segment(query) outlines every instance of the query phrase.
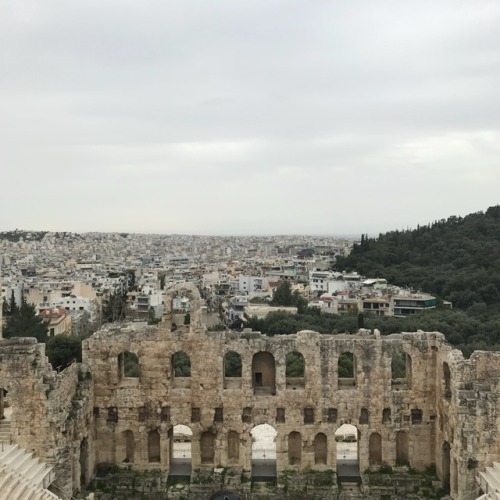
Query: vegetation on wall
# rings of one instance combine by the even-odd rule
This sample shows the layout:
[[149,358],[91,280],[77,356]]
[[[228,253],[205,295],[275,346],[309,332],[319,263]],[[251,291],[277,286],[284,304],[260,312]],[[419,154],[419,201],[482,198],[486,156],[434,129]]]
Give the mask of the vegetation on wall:
[[69,364],[74,361],[82,362],[82,340],[74,336],[58,335],[49,339],[46,345],[46,354],[51,364],[54,369],[64,369]]

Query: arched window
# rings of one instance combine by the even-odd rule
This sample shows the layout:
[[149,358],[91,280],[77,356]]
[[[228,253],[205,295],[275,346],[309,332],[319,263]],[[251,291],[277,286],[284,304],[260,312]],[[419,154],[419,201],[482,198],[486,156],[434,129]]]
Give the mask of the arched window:
[[233,377],[242,377],[242,365],[241,356],[237,353],[233,351],[230,351],[225,354],[224,359],[224,376],[232,378]]
[[276,444],[275,440],[277,435],[277,431],[273,427],[268,424],[259,424],[250,431],[252,438],[252,477],[261,479],[265,478],[268,480],[275,479],[277,474],[276,467]]
[[135,449],[135,443],[133,431],[127,430],[122,433],[123,449],[123,462],[130,463],[134,463]]
[[327,465],[327,436],[323,433],[317,433],[314,440],[314,444],[315,464],[318,465]]
[[303,388],[305,385],[305,363],[304,356],[300,353],[295,351],[287,354],[286,357],[286,388],[291,389]]
[[160,435],[157,430],[153,430],[148,433],[148,461],[151,463],[160,462],[161,457],[160,440]]
[[302,443],[301,434],[298,432],[291,432],[288,436],[288,456],[290,465],[300,465],[301,461]]
[[174,387],[185,388],[190,387],[191,368],[191,364],[189,356],[185,352],[181,351],[173,354],[172,359],[172,367]]
[[124,351],[118,355],[118,379],[121,380],[124,378],[139,378],[140,371],[139,362],[138,356],[134,353],[128,351]]
[[179,476],[189,478],[192,471],[192,444],[193,432],[188,426],[181,424],[177,424],[172,427],[169,432],[170,446],[170,469],[169,473],[173,476]]
[[206,431],[201,434],[200,442],[200,446],[201,462],[204,463],[214,463],[215,449],[215,437],[213,433],[209,431]]
[[382,419],[382,423],[391,423],[391,409],[389,408],[384,408],[383,411]]
[[239,438],[238,433],[234,431],[230,431],[228,434],[228,460],[236,462],[239,460]]
[[255,394],[275,394],[275,363],[274,356],[268,352],[262,351],[254,354],[252,361],[252,381]]
[[237,353],[233,351],[228,351],[224,356],[224,388],[241,388],[242,367],[242,363],[241,356]]
[[349,352],[345,352],[339,356],[338,365],[338,384],[339,388],[347,388],[351,387],[356,386],[356,359],[353,353]]
[[359,423],[362,424],[369,424],[369,412],[367,408],[362,408],[360,414]]
[[408,434],[404,431],[398,431],[396,435],[396,465],[409,465],[408,439]]
[[374,432],[370,435],[369,444],[369,461],[370,465],[381,465],[382,461],[382,439],[379,433]]
[[403,352],[397,352],[392,356],[391,363],[391,379],[393,388],[408,389],[411,387],[411,357],[407,354]]

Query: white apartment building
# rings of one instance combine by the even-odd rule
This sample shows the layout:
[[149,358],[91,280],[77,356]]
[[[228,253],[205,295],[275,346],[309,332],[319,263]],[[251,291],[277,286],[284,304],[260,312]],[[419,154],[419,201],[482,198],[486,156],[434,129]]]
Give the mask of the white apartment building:
[[268,286],[269,280],[267,277],[256,276],[252,276],[244,275],[240,274],[238,278],[238,293],[243,294],[249,294],[257,292],[261,292],[266,290]]

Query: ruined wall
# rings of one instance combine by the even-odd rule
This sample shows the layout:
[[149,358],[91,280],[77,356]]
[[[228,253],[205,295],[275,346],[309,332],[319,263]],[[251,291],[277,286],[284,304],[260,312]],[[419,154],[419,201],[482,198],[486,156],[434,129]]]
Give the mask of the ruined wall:
[[498,431],[500,423],[500,403],[499,399],[500,381],[500,353],[475,351],[468,360],[464,360],[461,352],[447,346],[438,352],[436,384],[436,412],[438,420],[435,461],[438,472],[444,483],[449,483],[453,498],[458,498],[477,490],[475,478],[479,470],[495,461],[500,461],[500,441]]
[[[130,463],[139,468],[169,468],[174,425],[183,424],[192,430],[192,467],[207,470],[219,465],[250,471],[252,464],[252,428],[265,422],[276,429],[277,471],[337,469],[335,432],[344,422],[355,424],[359,433],[359,460],[361,472],[384,461],[393,466],[404,462],[421,471],[434,463],[445,486],[449,484],[453,498],[459,498],[475,490],[475,474],[494,460],[500,461],[499,426],[500,353],[475,352],[468,361],[444,341],[442,333],[406,333],[384,336],[362,331],[355,335],[322,335],[307,330],[293,335],[268,337],[256,332],[208,332],[197,325],[171,332],[167,321],[157,327],[136,325],[112,325],[83,342],[83,364],[74,364],[58,374],[52,370],[45,356],[45,346],[32,339],[0,340],[0,387],[6,389],[13,409],[12,430],[13,440],[56,468],[56,493],[67,498],[90,479],[97,463]],[[286,379],[286,355],[293,352],[302,354],[305,364],[305,375]],[[241,377],[224,377],[224,357],[229,351],[241,356]],[[339,379],[338,363],[344,352],[354,356],[354,374]],[[174,353],[184,352],[190,357],[190,373],[175,373]],[[138,355],[139,377],[126,377],[126,351]],[[392,364],[397,356],[404,360],[404,374],[393,375]]]
[[[433,440],[435,432],[435,349],[444,342],[441,334],[403,334],[386,337],[341,335],[330,336],[308,331],[286,336],[270,337],[255,333],[206,332],[202,330],[187,332],[172,332],[165,328],[148,327],[138,330],[130,328],[102,330],[85,342],[84,359],[94,375],[95,425],[99,445],[96,462],[121,462],[124,456],[124,432],[132,431],[135,441],[134,463],[141,466],[155,465],[148,461],[147,444],[148,431],[159,430],[161,440],[161,466],[169,467],[169,431],[176,424],[188,425],[193,431],[193,467],[202,467],[199,441],[204,430],[215,434],[215,451],[213,460],[209,465],[231,463],[228,454],[228,433],[237,433],[240,444],[238,465],[249,471],[251,467],[251,428],[262,423],[271,424],[277,431],[277,470],[288,469],[288,434],[299,431],[302,441],[301,462],[292,467],[335,468],[336,456],[335,430],[346,422],[356,425],[360,433],[360,466],[362,471],[369,466],[369,441],[372,433],[379,433],[382,438],[381,459],[390,464],[396,464],[396,433],[404,430],[408,435],[408,457],[413,468],[422,469],[434,460]],[[254,356],[268,352],[275,361],[275,386],[267,392],[255,387],[252,369]],[[305,378],[303,387],[287,388],[285,372],[285,356],[292,351],[300,352],[305,358]],[[391,382],[391,356],[399,351],[410,355],[413,378],[394,388]],[[337,372],[338,358],[344,352],[352,352],[357,360],[354,385],[340,385]],[[139,358],[140,376],[135,378],[120,377],[117,358],[124,351],[134,352]],[[174,376],[171,357],[178,351],[186,352],[191,360],[191,377],[179,385]],[[223,359],[227,351],[239,353],[242,361],[242,379],[224,380]],[[314,440],[319,432],[327,435],[326,464],[315,464]],[[200,422],[192,422],[192,408],[200,410]],[[222,408],[223,421],[214,421],[217,408]],[[305,409],[313,414],[311,423],[305,423]],[[421,419],[412,419],[412,410],[421,411]],[[284,421],[277,421],[278,409],[284,410]],[[390,417],[383,422],[384,409],[390,409]],[[251,417],[243,418],[245,408],[251,408]]]
[[[58,374],[52,368],[45,354],[45,344],[38,344],[34,338],[21,338],[17,339],[0,340],[0,387],[8,391],[8,400],[12,408],[11,423],[11,439],[27,451],[32,453],[46,463],[54,467],[55,481],[52,490],[63,498],[70,498],[72,491],[80,487],[79,461],[73,460],[73,451],[84,435],[90,443],[91,415],[92,385],[82,366],[74,364]],[[89,469],[94,465],[90,457],[93,449],[89,449]]]

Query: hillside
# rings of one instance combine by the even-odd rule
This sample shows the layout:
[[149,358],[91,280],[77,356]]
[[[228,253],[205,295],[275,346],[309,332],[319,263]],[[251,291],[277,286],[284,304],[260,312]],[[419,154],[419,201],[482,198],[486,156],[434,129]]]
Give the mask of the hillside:
[[439,298],[452,301],[455,308],[466,310],[472,307],[476,309],[491,306],[500,312],[500,206],[496,205],[483,212],[473,213],[462,218],[454,216],[412,230],[391,232],[380,234],[378,238],[368,238],[363,235],[361,243],[354,246],[352,253],[348,257],[339,259],[336,266],[338,270],[355,270],[369,277],[383,277],[393,284],[410,287],[435,294]]

